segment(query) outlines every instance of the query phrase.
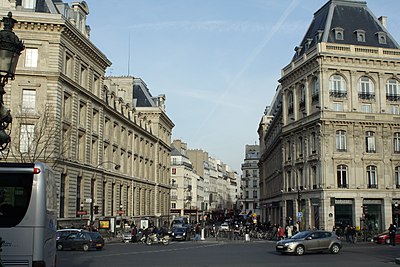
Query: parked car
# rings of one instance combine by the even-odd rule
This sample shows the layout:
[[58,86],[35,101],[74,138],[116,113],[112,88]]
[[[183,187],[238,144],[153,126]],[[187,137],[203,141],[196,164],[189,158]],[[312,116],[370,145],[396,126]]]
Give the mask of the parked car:
[[280,240],[276,244],[276,251],[284,254],[288,253],[299,255],[303,255],[304,253],[315,252],[321,252],[325,251],[330,252],[333,254],[338,254],[342,247],[341,241],[336,234],[326,231],[303,231],[296,234],[289,239]]
[[220,225],[220,230],[225,231],[229,231],[230,227],[229,228],[229,223],[227,222],[225,222]]
[[[385,231],[381,233],[376,235],[373,237],[373,241],[378,244],[390,244],[389,232],[387,231]],[[397,230],[396,233],[395,239],[395,243],[398,244],[400,243],[400,230]]]
[[63,229],[57,230],[56,235],[56,240],[60,240],[59,239],[67,236],[71,234],[72,233],[78,233],[84,230],[80,229],[76,229],[70,228],[72,229]]
[[97,232],[91,232],[83,230],[79,232],[72,233],[57,240],[56,245],[57,250],[72,249],[70,250],[81,249],[87,251],[92,248],[97,250],[101,250],[105,245],[104,240],[101,235]]
[[189,228],[185,227],[173,227],[172,230],[171,234],[172,240],[177,240],[181,241],[190,240],[190,232]]
[[126,231],[122,233],[122,240],[124,243],[128,243],[132,242],[132,235],[130,230],[128,231]]

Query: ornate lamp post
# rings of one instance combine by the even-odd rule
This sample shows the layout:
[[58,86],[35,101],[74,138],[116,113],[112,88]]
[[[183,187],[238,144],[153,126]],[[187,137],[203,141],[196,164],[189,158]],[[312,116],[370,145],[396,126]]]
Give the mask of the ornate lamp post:
[[11,17],[13,13],[9,12],[7,17],[3,17],[2,21],[4,25],[4,29],[0,31],[0,152],[6,149],[8,145],[11,140],[9,133],[6,132],[7,127],[12,121],[12,117],[10,111],[4,104],[3,100],[3,96],[5,93],[4,87],[7,83],[9,79],[13,80],[15,76],[15,72],[18,60],[21,53],[25,48],[23,43],[15,34],[12,30],[14,25],[17,21]]

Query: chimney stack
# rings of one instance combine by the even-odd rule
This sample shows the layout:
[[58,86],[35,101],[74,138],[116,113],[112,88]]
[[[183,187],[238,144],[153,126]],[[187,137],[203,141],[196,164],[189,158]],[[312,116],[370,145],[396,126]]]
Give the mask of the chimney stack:
[[387,17],[386,16],[382,16],[378,18],[379,22],[382,24],[385,29],[386,29],[387,25]]

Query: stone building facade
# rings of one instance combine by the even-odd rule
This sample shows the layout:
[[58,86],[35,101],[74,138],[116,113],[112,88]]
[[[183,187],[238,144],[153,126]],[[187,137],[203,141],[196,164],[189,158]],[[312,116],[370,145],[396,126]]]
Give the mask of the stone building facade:
[[[399,223],[400,183],[400,150],[399,146],[400,126],[399,122],[400,68],[400,47],[387,31],[385,17],[376,18],[364,2],[345,0],[331,0],[315,13],[313,20],[304,38],[298,47],[291,63],[282,70],[279,89],[269,112],[265,114],[259,128],[261,148],[262,196],[267,216],[274,223],[287,224],[298,220],[302,229],[315,227],[329,229],[351,225],[371,231],[380,231],[387,228],[391,222]],[[279,154],[280,164],[272,159],[273,153]]]
[[[6,161],[44,161],[54,169],[57,185],[59,207],[58,218],[60,227],[80,226],[95,223],[100,218],[110,218],[118,225],[145,217],[161,218],[169,214],[169,188],[170,146],[171,132],[174,125],[167,115],[164,108],[165,96],[152,97],[142,80],[131,77],[105,79],[105,70],[112,64],[107,58],[90,40],[90,28],[85,21],[90,9],[85,2],[74,2],[71,6],[61,1],[36,0],[38,1],[2,1],[0,8],[2,15],[12,10],[14,18],[18,21],[14,28],[15,33],[23,40],[26,47],[21,56],[17,68],[16,78],[6,88],[5,102],[11,109],[13,117],[12,141]],[[110,80],[122,85],[115,86]]]

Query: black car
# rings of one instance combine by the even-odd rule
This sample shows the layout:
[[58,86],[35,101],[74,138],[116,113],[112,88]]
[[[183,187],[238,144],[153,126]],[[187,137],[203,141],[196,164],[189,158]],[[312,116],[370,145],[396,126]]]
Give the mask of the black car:
[[104,240],[98,232],[80,231],[81,232],[72,233],[57,240],[56,244],[57,250],[69,249],[73,250],[80,249],[87,251],[91,249],[101,250],[104,246]]
[[174,227],[171,234],[172,240],[179,240],[181,241],[190,240],[190,229],[186,227]]

